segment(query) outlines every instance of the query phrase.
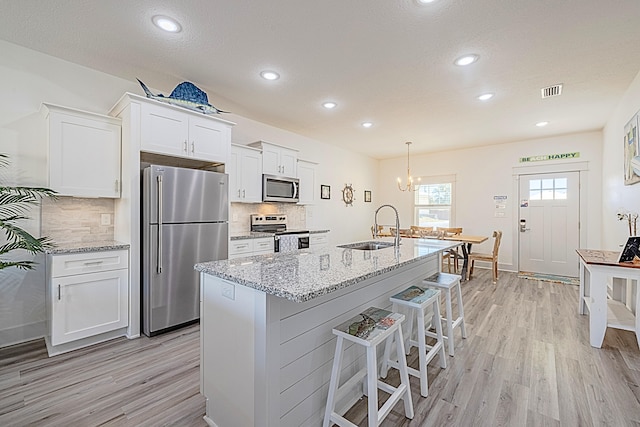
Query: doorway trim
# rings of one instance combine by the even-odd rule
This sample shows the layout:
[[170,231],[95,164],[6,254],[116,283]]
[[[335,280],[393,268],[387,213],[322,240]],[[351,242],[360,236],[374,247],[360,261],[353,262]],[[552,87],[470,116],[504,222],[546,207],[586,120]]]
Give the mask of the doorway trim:
[[525,175],[551,173],[574,172],[579,172],[579,236],[579,248],[587,241],[588,217],[587,201],[589,162],[585,161],[580,162],[560,163],[537,165],[520,166],[512,168],[513,184],[513,193],[517,196],[512,208],[513,222],[513,235],[512,246],[514,249],[514,266],[516,272],[520,271],[520,257],[519,234],[518,230],[519,222],[519,206],[520,176]]

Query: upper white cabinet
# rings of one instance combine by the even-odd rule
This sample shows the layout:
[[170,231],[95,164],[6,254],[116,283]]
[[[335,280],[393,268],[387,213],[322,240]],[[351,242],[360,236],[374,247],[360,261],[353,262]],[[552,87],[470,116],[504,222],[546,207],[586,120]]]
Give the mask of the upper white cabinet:
[[292,149],[263,141],[258,141],[249,145],[258,147],[262,149],[262,166],[263,174],[292,177],[297,177],[297,150]]
[[317,163],[301,160],[297,160],[297,171],[300,185],[299,196],[299,204],[315,204],[315,190],[316,186],[315,181]]
[[226,122],[221,122],[210,117],[184,111],[179,111],[174,107],[162,105],[161,103],[143,102],[141,106],[140,135],[140,150],[148,152],[224,163],[228,161],[231,137],[231,126]]
[[229,175],[229,191],[230,201],[235,202],[260,203],[262,200],[261,180],[262,176],[262,158],[260,150],[244,146],[232,144],[230,158],[226,171]]
[[48,147],[49,187],[62,195],[81,197],[95,197],[116,198],[120,197],[121,183],[121,124],[120,119],[44,103],[41,110],[48,122]]

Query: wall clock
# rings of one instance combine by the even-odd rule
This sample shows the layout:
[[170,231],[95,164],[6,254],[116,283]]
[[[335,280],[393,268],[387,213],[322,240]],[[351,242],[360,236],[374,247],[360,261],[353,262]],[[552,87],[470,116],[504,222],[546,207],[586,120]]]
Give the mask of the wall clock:
[[342,197],[344,202],[347,207],[349,206],[353,206],[354,195],[354,191],[352,187],[352,184],[345,184],[345,186],[343,190],[342,191]]

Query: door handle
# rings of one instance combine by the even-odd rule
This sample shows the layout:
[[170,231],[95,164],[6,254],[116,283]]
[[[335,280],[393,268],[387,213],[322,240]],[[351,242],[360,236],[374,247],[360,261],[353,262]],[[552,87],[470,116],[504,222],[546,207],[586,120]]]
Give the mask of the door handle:
[[525,219],[521,219],[520,221],[519,228],[520,232],[530,231],[530,228],[526,228],[526,221]]
[[162,273],[162,230],[163,216],[162,212],[163,208],[163,186],[162,175],[157,175],[158,191],[158,231],[157,240],[158,244],[157,251],[157,273],[160,274]]

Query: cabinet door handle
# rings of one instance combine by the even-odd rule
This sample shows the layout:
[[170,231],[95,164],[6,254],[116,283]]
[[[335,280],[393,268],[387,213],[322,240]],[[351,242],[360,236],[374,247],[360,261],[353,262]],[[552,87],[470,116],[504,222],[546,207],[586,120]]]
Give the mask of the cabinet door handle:
[[241,191],[242,190],[238,189],[238,197],[242,196],[241,195]]
[[246,191],[244,190],[242,190],[242,197],[245,198],[246,198]]
[[188,151],[188,144],[187,140],[184,140],[183,145],[183,150],[186,154]]
[[195,148],[194,149],[195,143],[196,142],[192,141],[191,146],[191,153],[194,154]]
[[160,274],[162,273],[162,242],[163,208],[163,195],[162,174],[157,176],[158,206],[158,233],[157,238],[158,244],[157,251],[157,273]]
[[61,300],[61,285],[58,285],[58,300]]
[[118,193],[120,189],[119,182],[120,181],[116,179],[115,182],[115,192]]

